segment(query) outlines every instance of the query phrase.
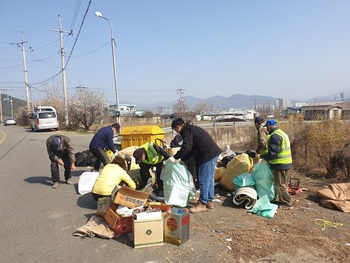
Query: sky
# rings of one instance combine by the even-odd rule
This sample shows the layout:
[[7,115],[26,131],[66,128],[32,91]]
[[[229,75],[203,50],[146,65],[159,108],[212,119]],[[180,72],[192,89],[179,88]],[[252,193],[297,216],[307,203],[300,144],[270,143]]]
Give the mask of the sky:
[[[191,96],[202,99],[214,96],[229,97],[234,94],[263,95],[296,100],[306,100],[327,95],[340,93],[350,89],[350,0],[167,0],[31,0],[0,0],[0,90],[10,96],[26,100],[24,71],[21,44],[23,38],[31,102],[36,102],[46,97],[48,92],[55,87],[63,92],[59,29],[59,15],[61,20],[66,69],[66,87],[69,100],[77,91],[77,86],[103,93],[108,102],[115,104],[116,100],[110,25],[115,39],[115,55],[119,103],[139,104],[178,100],[180,96]],[[111,23],[94,15],[96,11],[101,12]],[[350,98],[350,91],[344,94],[345,98]]]

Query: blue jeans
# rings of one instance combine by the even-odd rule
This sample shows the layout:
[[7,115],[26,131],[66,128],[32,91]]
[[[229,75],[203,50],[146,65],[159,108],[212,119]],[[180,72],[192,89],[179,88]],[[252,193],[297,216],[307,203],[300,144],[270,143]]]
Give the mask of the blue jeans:
[[215,169],[218,156],[217,156],[205,163],[199,166],[198,181],[200,190],[200,194],[199,201],[204,204],[208,204],[208,201],[213,201],[214,197],[214,171]]

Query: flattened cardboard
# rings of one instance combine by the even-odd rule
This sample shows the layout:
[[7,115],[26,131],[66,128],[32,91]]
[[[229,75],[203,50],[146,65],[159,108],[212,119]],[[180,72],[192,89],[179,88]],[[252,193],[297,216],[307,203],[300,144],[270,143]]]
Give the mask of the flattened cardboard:
[[117,192],[114,201],[114,203],[119,204],[132,208],[143,206],[144,206],[150,193],[143,192],[136,190],[134,190],[126,186],[122,186]]
[[109,208],[105,216],[105,219],[109,225],[118,235],[126,233],[131,233],[133,230],[132,216],[125,217],[121,217],[111,208]]
[[133,220],[133,228],[134,248],[139,248],[164,245],[163,244],[163,218],[159,218],[155,219],[151,219],[153,220],[148,219],[140,220]]

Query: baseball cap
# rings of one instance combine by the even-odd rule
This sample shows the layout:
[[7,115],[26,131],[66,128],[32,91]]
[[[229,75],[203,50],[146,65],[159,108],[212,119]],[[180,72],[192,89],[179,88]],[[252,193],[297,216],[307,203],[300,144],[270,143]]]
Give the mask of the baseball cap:
[[277,123],[274,119],[270,119],[268,120],[267,120],[264,126],[264,127],[267,126],[276,126],[277,124]]
[[135,159],[136,164],[140,164],[142,161],[142,155],[144,154],[144,150],[140,148],[138,149],[136,149],[133,154],[133,155]]
[[57,136],[53,138],[53,146],[55,150],[56,151],[60,151],[62,150],[61,139],[61,138]]

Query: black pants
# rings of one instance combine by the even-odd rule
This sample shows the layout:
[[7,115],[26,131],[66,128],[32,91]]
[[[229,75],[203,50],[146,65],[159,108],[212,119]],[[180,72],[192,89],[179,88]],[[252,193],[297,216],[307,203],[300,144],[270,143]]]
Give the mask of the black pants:
[[106,197],[111,197],[111,195],[102,195],[94,193],[92,193],[92,198],[93,196],[94,200],[98,201],[99,198]]
[[163,167],[163,162],[161,162],[155,165],[151,165],[143,163],[140,164],[140,174],[143,187],[146,186],[148,179],[151,178],[151,173],[150,175],[149,169],[153,168],[154,166],[156,169],[156,181],[158,188],[158,189],[163,191],[163,180],[160,179],[160,175]]
[[[67,153],[64,153],[59,157],[63,160],[64,164],[64,174],[65,180],[68,180],[70,177],[71,179],[71,166],[72,164],[68,154]],[[58,182],[60,178],[59,171],[59,166],[58,162],[50,158],[51,164],[50,166],[51,172],[52,181],[54,182]]]
[[94,170],[99,171],[101,163],[105,164],[103,165],[105,166],[109,163],[110,163],[109,159],[106,153],[103,149],[100,148],[96,149],[90,148],[90,151],[97,159],[94,165]]

